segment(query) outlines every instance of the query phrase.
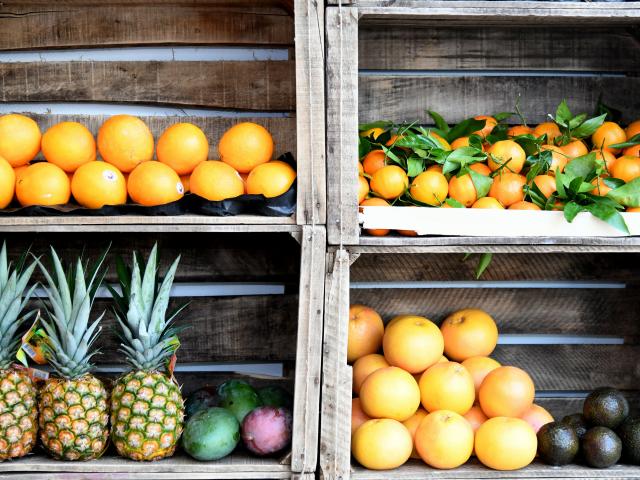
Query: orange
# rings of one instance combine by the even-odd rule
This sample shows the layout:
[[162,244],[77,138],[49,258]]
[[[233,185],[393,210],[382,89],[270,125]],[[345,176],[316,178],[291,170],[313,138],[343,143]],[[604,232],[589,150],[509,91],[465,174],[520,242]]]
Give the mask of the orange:
[[547,199],[556,191],[556,182],[555,178],[550,175],[539,175],[533,178],[533,182]]
[[449,197],[461,203],[466,207],[470,207],[477,199],[477,193],[470,175],[468,173],[461,176],[452,176],[450,180],[448,189]]
[[296,178],[296,172],[288,163],[278,160],[274,160],[257,166],[250,172],[246,182],[246,190],[248,194],[261,194],[268,198],[277,197],[287,192],[291,187]]
[[488,417],[483,413],[481,409],[478,405],[474,405],[467,413],[462,416],[468,421],[472,428],[475,433],[483,423],[488,420]]
[[[363,166],[361,162],[358,162],[358,173],[359,175],[363,175],[364,174],[364,170]],[[248,175],[246,174],[241,174],[244,175]]]
[[362,424],[371,419],[370,417],[365,414],[362,410],[359,398],[352,398],[351,425],[351,434],[353,434]]
[[442,170],[442,165],[436,164],[434,164],[427,167],[426,171],[434,171],[442,174],[443,168]]
[[604,179],[606,176],[595,177],[591,182],[595,187],[590,193],[601,196],[606,196],[611,189],[608,185],[605,184]]
[[362,165],[365,173],[369,175],[375,174],[379,169],[383,168],[386,164],[386,156],[383,150],[372,150],[363,158]]
[[494,198],[490,197],[484,197],[477,200],[472,206],[472,208],[489,209],[505,209],[500,202]]
[[538,138],[545,134],[547,135],[547,144],[552,145],[555,138],[561,135],[558,125],[553,122],[544,122],[535,127],[532,133]]
[[429,131],[429,134],[433,137],[437,139],[440,144],[440,145],[443,150],[450,151],[452,150],[452,146],[443,137],[432,131]]
[[391,366],[379,369],[370,374],[364,381],[361,387],[360,394],[361,405],[364,412],[374,418],[390,418],[400,421],[405,421],[416,412],[420,404],[420,390],[417,383],[411,374],[400,368]]
[[244,122],[235,125],[225,132],[219,142],[218,148],[221,160],[234,168],[241,173],[247,173],[254,169],[258,165],[268,162],[272,157],[274,149],[274,143],[271,135],[267,129],[260,125],[249,122]]
[[521,417],[524,420],[531,426],[536,433],[542,426],[546,424],[554,421],[553,416],[545,409],[537,404],[533,404],[529,410],[524,413]]
[[486,375],[502,365],[492,358],[485,356],[475,356],[465,359],[461,364],[468,370],[472,377],[476,394],[477,397],[480,386]]
[[90,131],[86,127],[79,123],[75,122],[61,122],[49,128],[42,137],[41,147],[43,154],[47,161],[61,168],[66,172],[71,173],[75,172],[78,167],[88,162],[95,161],[96,157],[96,146],[94,138]]
[[531,202],[525,201],[521,201],[513,204],[508,207],[508,209],[515,210],[542,210],[538,206]]
[[376,370],[390,366],[383,355],[374,353],[372,354],[364,355],[356,360],[353,365],[352,374],[353,393],[358,395],[362,384],[367,377]]
[[399,367],[411,373],[417,373],[425,370],[439,360],[443,353],[444,348],[442,335],[437,326],[426,318],[418,316],[407,316],[397,320],[386,328],[383,339],[383,349],[385,358],[390,365]]
[[[375,197],[373,198],[366,199],[360,203],[360,206],[389,206],[389,203],[384,200],[380,198]],[[388,234],[390,230],[388,229],[367,229],[366,231],[369,235],[378,236],[384,236]]]
[[[184,176],[180,176],[180,180],[183,186],[184,190],[185,193],[189,193],[191,192],[190,181],[190,175],[182,175]],[[244,179],[243,182],[244,184]]]
[[449,361],[433,365],[424,372],[420,379],[419,384],[422,405],[429,412],[440,410],[450,410],[462,415],[472,407],[475,399],[475,392],[473,378],[465,367],[456,362]]
[[521,417],[526,411],[530,409],[533,402],[535,391],[533,382],[526,372],[516,367],[510,366],[502,366],[491,371],[485,378],[480,387],[478,397],[481,408],[489,418],[502,416],[515,417]]
[[610,148],[610,145],[612,145],[625,142],[627,138],[625,131],[617,124],[613,122],[604,122],[593,134],[591,138],[594,149],[608,149],[613,153],[619,152],[619,149]]
[[456,139],[451,143],[451,148],[454,150],[460,148],[469,146],[469,137],[460,137]]
[[115,115],[106,120],[98,131],[97,141],[98,149],[103,160],[113,165],[124,173],[131,172],[139,163],[153,159],[154,145],[153,135],[144,121],[137,117],[129,115]]
[[[399,139],[404,138],[404,135],[400,136],[396,135],[398,134],[393,134],[390,138],[385,145],[385,146],[390,147],[394,146],[394,145]],[[397,148],[401,148],[403,147],[399,147]]]
[[167,204],[181,199],[184,194],[184,188],[177,173],[165,164],[157,161],[148,161],[140,164],[129,174],[127,185],[129,195],[134,202],[144,206],[155,206]]
[[22,165],[24,166],[17,167],[12,170],[14,170],[16,182],[20,179],[23,173],[29,166],[30,165]]
[[[623,155],[636,156],[636,157],[640,156],[640,144],[638,145],[632,146],[627,148],[623,150]],[[605,151],[609,154],[611,152]]]
[[483,115],[479,115],[474,117],[474,119],[479,120],[485,120],[485,126],[481,129],[472,133],[485,137],[489,135],[497,124],[498,123],[496,119],[490,116]]
[[16,174],[9,162],[2,157],[0,157],[0,209],[6,208],[11,202],[14,196],[16,184]]
[[365,200],[370,191],[369,187],[369,183],[365,177],[360,175],[358,178],[358,204],[362,203],[363,200]]
[[489,167],[493,172],[504,165],[504,172],[510,171],[514,173],[518,173],[523,169],[526,157],[525,151],[514,140],[504,140],[496,142],[492,145],[489,151],[490,154],[488,162]]
[[556,146],[550,145],[543,145],[541,149],[544,150],[548,150],[552,152],[552,159],[551,163],[549,167],[549,174],[554,174],[559,168],[560,172],[564,171],[565,167],[569,160],[566,155],[561,148]]
[[127,199],[127,186],[123,175],[116,167],[105,162],[97,161],[93,161],[85,164],[79,167],[74,174],[71,183],[71,189],[74,199],[81,205],[86,208],[93,209],[98,209],[108,205],[121,205],[126,203]]
[[190,174],[199,163],[207,160],[209,152],[209,143],[203,131],[195,125],[190,123],[177,123],[167,128],[162,134],[158,140],[156,151],[158,161],[170,167],[179,175],[185,175]]
[[360,426],[352,436],[352,453],[354,457],[363,467],[373,470],[385,470],[397,468],[405,463],[410,457],[413,447],[413,443],[411,435],[405,426],[398,421],[390,419],[372,419]]
[[522,468],[530,464],[535,457],[537,450],[537,437],[530,425],[518,418],[497,417],[490,419],[483,423],[477,431],[475,437],[475,450],[477,457],[485,466],[497,470],[514,470]]
[[627,139],[631,139],[634,135],[640,134],[640,120],[635,120],[635,121],[631,123],[626,127],[625,132]]
[[20,204],[24,207],[36,205],[48,206],[65,204],[69,202],[71,191],[69,180],[65,172],[59,167],[53,164],[45,162],[41,162],[29,166],[21,175],[21,178],[17,181],[15,193]]
[[611,172],[612,177],[620,179],[626,182],[628,182],[640,176],[640,157],[634,157],[625,155],[618,158],[613,165]]
[[589,151],[583,141],[579,140],[574,140],[566,145],[560,147],[565,154],[569,160],[586,155]]
[[507,131],[507,135],[511,137],[515,137],[521,135],[529,134],[533,134],[533,129],[525,125],[518,125],[510,127]]
[[418,201],[433,206],[440,205],[446,198],[448,194],[448,183],[446,178],[443,174],[436,171],[425,171],[413,179],[410,190],[411,196]]
[[406,172],[400,167],[396,165],[388,165],[381,168],[374,173],[370,181],[370,186],[371,190],[384,199],[388,200],[397,198],[403,194],[409,185],[409,181]]
[[474,434],[472,427],[461,415],[452,411],[442,410],[428,414],[421,422],[415,434],[415,443],[416,449],[423,461],[434,468],[443,469],[452,469],[464,464],[470,457],[473,450]]
[[27,164],[35,158],[40,150],[42,136],[39,128],[36,122],[30,118],[19,114],[8,114],[0,116],[0,157],[2,157],[13,167],[19,167]]
[[477,162],[470,165],[469,166],[470,169],[474,171],[483,175],[488,176],[491,174],[491,170],[486,164]]
[[381,128],[372,128],[365,131],[360,132],[358,136],[367,138],[373,136],[374,139],[376,139],[385,131]]
[[440,328],[444,339],[444,355],[451,360],[462,361],[475,356],[489,356],[493,351],[497,343],[498,335],[498,330],[495,322],[489,314],[479,309],[463,309],[453,313],[444,320]]
[[502,172],[495,177],[489,191],[489,196],[497,199],[503,206],[508,207],[515,203],[523,201],[524,197],[524,193],[523,188],[526,182],[526,178],[522,175],[516,173]]
[[348,342],[348,348],[347,361],[351,363],[359,358],[369,354],[376,353],[382,345],[382,340],[384,332],[384,324],[379,314],[374,310],[368,307],[361,305],[351,305],[349,311]]
[[237,171],[227,164],[220,161],[204,161],[197,165],[191,174],[190,179],[190,188],[192,193],[211,201],[221,201],[226,199],[238,197],[244,193],[245,188],[242,179]]
[[409,432],[414,440],[414,444],[413,449],[411,454],[411,458],[420,459],[420,456],[417,451],[415,447],[415,434],[421,422],[428,414],[423,408],[419,408],[414,415],[413,415],[408,419],[402,422]]
[[640,207],[627,207],[625,211],[626,212],[633,212],[635,213],[640,212]]
[[[596,159],[604,163],[606,170],[610,171],[616,159],[616,157],[608,150],[594,150],[591,152],[595,153]],[[627,149],[624,154],[626,154]],[[640,145],[637,146],[640,147]],[[639,155],[634,155],[637,156]]]

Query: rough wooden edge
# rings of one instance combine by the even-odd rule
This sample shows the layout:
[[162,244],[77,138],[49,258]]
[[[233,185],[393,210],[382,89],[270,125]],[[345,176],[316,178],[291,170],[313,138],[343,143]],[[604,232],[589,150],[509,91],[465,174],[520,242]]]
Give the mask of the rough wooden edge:
[[324,274],[326,243],[326,231],[324,226],[304,226],[302,230],[299,307],[295,385],[295,399],[291,464],[292,472],[303,473],[315,473],[317,465],[317,451],[320,408],[320,387],[322,352],[321,339],[323,324],[324,290]]
[[324,8],[314,0],[295,0],[296,101],[298,178],[297,219],[299,224],[326,224],[325,108],[324,69]]
[[330,479],[348,479],[350,472],[350,421],[351,399],[351,368],[346,364],[349,297],[349,272],[350,260],[348,252],[343,249],[339,249],[327,255],[327,268],[325,294],[325,324],[323,344],[323,369],[320,448],[320,477]]
[[327,65],[326,71],[327,91],[327,150],[328,212],[327,219],[329,243],[338,245],[358,243],[359,227],[357,215],[357,178],[358,146],[357,142],[358,110],[358,10],[352,7],[342,8],[326,8],[326,19]]

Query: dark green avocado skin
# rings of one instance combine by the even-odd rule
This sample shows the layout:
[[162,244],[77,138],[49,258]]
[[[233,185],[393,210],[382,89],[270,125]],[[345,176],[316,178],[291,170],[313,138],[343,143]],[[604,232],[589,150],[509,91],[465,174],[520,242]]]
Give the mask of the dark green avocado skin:
[[626,419],[629,414],[629,404],[627,400],[621,392],[615,389],[608,387],[603,387],[595,390],[589,394],[585,400],[583,408],[583,414],[588,423],[594,426],[601,426],[613,429],[617,427]]
[[607,468],[615,464],[620,460],[622,452],[622,443],[620,439],[613,430],[606,427],[597,426],[588,430],[584,436],[581,443],[582,451],[585,462],[590,466],[594,468]]
[[640,465],[640,417],[636,416],[637,417],[629,417],[620,425],[616,431],[622,442],[622,452],[623,458],[626,462],[637,465]]
[[538,453],[541,459],[546,463],[550,465],[559,466],[568,464],[572,462],[577,454],[579,449],[579,439],[573,427],[559,422],[552,422],[542,426],[537,434],[538,442]]

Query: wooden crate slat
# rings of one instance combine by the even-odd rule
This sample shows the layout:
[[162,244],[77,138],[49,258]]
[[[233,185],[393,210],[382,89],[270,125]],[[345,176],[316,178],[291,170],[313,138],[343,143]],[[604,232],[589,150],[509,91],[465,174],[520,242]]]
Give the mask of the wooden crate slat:
[[546,28],[542,26],[511,28],[480,27],[476,28],[409,27],[383,28],[378,25],[360,28],[358,42],[366,47],[359,49],[359,68],[378,70],[529,70],[620,72],[637,71],[640,59],[640,51],[633,36],[621,28],[612,29],[602,28]]
[[[605,103],[623,110],[628,122],[640,117],[640,99],[632,94],[640,88],[640,79],[628,77],[617,78],[607,77],[529,77],[495,76],[484,77],[472,76],[360,76],[359,83],[360,123],[381,120],[391,120],[396,122],[417,121],[430,125],[432,121],[425,110],[434,110],[443,115],[446,120],[453,123],[477,115],[513,111],[517,98],[520,94],[520,108],[530,123],[534,124],[548,120],[547,114],[555,114],[556,107],[565,98],[574,113],[593,113],[601,92]],[[512,122],[518,123],[517,117],[513,117]],[[615,105],[623,99],[624,105]]]
[[198,5],[179,4],[180,2],[160,8],[147,4],[120,6],[102,2],[98,5],[59,5],[65,2],[56,2],[57,8],[51,10],[50,5],[33,5],[29,2],[19,2],[7,1],[0,8],[0,50],[98,47],[130,45],[163,45],[170,44],[209,45],[224,44],[274,46],[293,44],[293,21],[284,10],[263,7],[205,6],[200,1]]
[[6,63],[0,64],[0,78],[3,83],[2,102],[64,102],[69,101],[94,102],[156,103],[160,104],[260,111],[291,111],[295,109],[295,61],[239,61],[131,62],[125,61],[103,62],[88,61],[84,62],[46,62]]
[[194,391],[199,389],[205,386],[216,387],[227,380],[236,379],[245,381],[257,389],[269,386],[280,386],[289,392],[293,395],[293,378],[264,376],[229,372],[210,372],[206,371],[198,372],[179,372],[175,372],[176,379],[181,386],[181,390],[184,398]]
[[481,289],[351,289],[350,303],[367,305],[379,312],[386,321],[400,314],[415,314],[425,316],[438,324],[452,312],[465,308],[479,308],[489,312],[496,321],[501,334],[521,333],[583,335],[603,335],[636,336],[640,334],[638,322],[634,321],[636,313],[636,290],[624,289],[532,289],[503,288]]
[[349,251],[377,251],[381,253],[395,253],[399,252],[416,253],[436,252],[443,253],[481,253],[485,252],[504,253],[591,252],[640,252],[640,239],[636,237],[555,237],[537,238],[535,245],[531,244],[531,238],[521,237],[458,237],[446,236],[402,237],[393,235],[385,237],[364,236],[360,237],[360,246],[351,246]]

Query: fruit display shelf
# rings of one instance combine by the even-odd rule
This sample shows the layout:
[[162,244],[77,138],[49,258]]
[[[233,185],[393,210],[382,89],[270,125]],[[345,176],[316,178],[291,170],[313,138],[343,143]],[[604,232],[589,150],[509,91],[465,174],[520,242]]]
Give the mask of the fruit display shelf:
[[476,115],[518,111],[526,115],[526,122],[533,126],[546,121],[564,98],[575,112],[592,113],[600,98],[604,104],[623,110],[627,123],[640,117],[640,106],[632,93],[638,86],[636,58],[638,54],[634,29],[640,21],[640,3],[565,2],[375,1],[361,0],[350,2],[331,1],[327,9],[327,92],[328,238],[331,245],[423,245],[552,243],[595,245],[599,244],[626,245],[636,243],[633,237],[612,238],[604,228],[593,233],[578,231],[576,239],[554,230],[552,223],[544,224],[534,240],[512,229],[503,235],[499,233],[504,221],[496,225],[494,236],[441,231],[415,238],[395,236],[371,237],[361,230],[358,208],[358,125],[383,120],[399,124],[415,122],[428,127],[434,124],[426,110],[436,111],[453,124]]
[[[349,246],[342,248],[330,247],[327,260],[320,452],[320,472],[327,478],[640,478],[640,467],[622,464],[600,470],[572,464],[555,468],[537,461],[520,470],[503,472],[489,469],[473,459],[459,468],[438,470],[414,459],[394,470],[376,471],[365,469],[351,457],[352,366],[347,364],[347,336],[350,304],[367,305],[380,314],[385,323],[398,315],[411,314],[423,316],[437,323],[453,312],[465,308],[478,308],[490,313],[497,323],[499,333],[498,344],[491,356],[502,364],[519,367],[529,373],[535,385],[535,401],[558,419],[581,410],[586,393],[597,387],[608,385],[624,391],[634,413],[640,408],[637,364],[640,359],[639,332],[634,312],[637,308],[637,262],[640,250],[639,246],[538,244],[534,245]],[[493,258],[480,279],[476,280],[477,254],[492,252]],[[467,253],[476,254],[464,261]]]

